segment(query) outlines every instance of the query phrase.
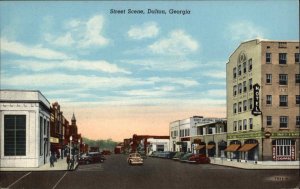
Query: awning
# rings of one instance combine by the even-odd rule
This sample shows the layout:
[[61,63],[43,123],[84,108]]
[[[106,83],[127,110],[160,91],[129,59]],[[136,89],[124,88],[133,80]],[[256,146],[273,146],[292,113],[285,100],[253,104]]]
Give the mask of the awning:
[[228,146],[225,150],[225,151],[232,152],[237,151],[237,149],[241,146],[238,144],[232,144]]
[[214,144],[210,144],[206,146],[206,149],[210,150],[211,149],[215,147],[215,145]]
[[204,145],[197,145],[195,148],[195,150],[200,150],[206,146]]
[[245,152],[249,151],[258,145],[259,144],[255,143],[253,144],[245,144],[237,151]]

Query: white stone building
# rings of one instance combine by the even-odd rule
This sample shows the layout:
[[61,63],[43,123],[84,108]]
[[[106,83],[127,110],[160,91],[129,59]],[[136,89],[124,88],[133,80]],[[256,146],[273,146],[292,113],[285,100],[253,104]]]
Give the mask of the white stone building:
[[168,151],[169,149],[169,141],[171,140],[167,139],[158,139],[150,138],[146,141],[149,143],[149,147],[148,152],[149,153],[156,151]]
[[50,140],[49,142],[50,134],[50,102],[42,95],[40,91],[18,90],[1,90],[0,93],[0,156],[0,168],[38,167],[48,162],[50,157]]

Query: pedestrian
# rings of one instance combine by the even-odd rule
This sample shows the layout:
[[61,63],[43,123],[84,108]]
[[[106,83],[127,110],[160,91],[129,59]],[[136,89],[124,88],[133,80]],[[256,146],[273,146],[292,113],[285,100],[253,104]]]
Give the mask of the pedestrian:
[[54,165],[55,157],[53,153],[51,153],[50,160],[50,167],[54,167]]
[[66,158],[67,164],[67,170],[70,170],[70,155],[67,155],[67,160]]
[[70,161],[70,170],[73,170],[74,168],[74,162],[75,162],[73,157]]

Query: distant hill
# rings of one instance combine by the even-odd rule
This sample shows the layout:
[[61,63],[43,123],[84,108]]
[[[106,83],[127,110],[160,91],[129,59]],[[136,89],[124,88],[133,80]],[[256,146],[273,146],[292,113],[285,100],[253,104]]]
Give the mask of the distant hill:
[[83,141],[84,143],[89,145],[89,147],[99,147],[100,151],[104,150],[108,150],[113,151],[115,146],[120,142],[116,142],[111,139],[104,140],[102,139],[97,140],[93,140],[83,137]]

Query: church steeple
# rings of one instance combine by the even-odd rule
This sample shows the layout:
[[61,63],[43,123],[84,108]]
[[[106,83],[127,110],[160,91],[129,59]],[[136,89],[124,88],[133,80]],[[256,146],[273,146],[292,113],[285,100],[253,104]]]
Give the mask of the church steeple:
[[76,119],[74,113],[73,114],[71,121],[72,125],[76,125]]

